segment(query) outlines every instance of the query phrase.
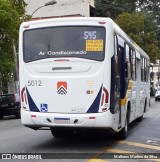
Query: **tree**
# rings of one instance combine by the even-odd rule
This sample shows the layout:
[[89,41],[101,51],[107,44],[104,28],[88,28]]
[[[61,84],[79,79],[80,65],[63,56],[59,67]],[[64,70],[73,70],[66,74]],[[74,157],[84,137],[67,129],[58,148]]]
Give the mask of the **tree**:
[[26,18],[27,18],[25,15],[25,2],[22,0],[0,0],[0,90],[2,90],[2,83],[6,83],[10,80],[11,74],[12,73],[15,66],[15,58],[13,50],[13,45],[17,46],[18,40],[18,32],[20,23]]
[[115,20],[126,33],[148,54],[149,54],[150,58],[151,58],[151,62],[155,63],[158,58],[160,59],[160,4],[159,0],[112,0],[114,1],[108,0],[95,0],[96,14],[98,16],[104,17],[108,17],[108,16]]
[[151,62],[155,63],[158,56],[160,52],[160,50],[158,47],[158,42],[156,33],[153,29],[157,28],[156,27],[149,18],[148,16],[141,13],[134,13],[130,14],[128,13],[124,13],[120,15],[114,20],[120,25],[120,26],[135,42],[150,56]]
[[[156,28],[153,29],[156,33],[158,41],[159,39],[158,48],[160,48],[160,1],[158,0],[138,0],[137,2],[137,6],[141,12],[142,12],[148,15],[148,17],[152,18],[149,20],[153,20],[151,21],[154,25],[156,22]],[[160,58],[160,53],[159,55],[159,60]]]
[[140,10],[140,11],[150,14],[154,19],[155,20],[157,21],[160,26],[160,1],[158,0],[137,0],[137,6]]
[[118,15],[124,13],[122,12],[126,12],[130,13],[135,11],[136,9],[136,5],[135,0],[120,0],[122,1],[118,0],[95,0],[95,6],[96,16],[104,17],[108,17],[108,16],[112,18],[113,19],[115,19]]

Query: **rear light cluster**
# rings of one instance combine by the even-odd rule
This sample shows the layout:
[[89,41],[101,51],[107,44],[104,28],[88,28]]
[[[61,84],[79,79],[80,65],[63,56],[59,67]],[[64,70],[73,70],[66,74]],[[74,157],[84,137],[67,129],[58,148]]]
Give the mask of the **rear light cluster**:
[[103,112],[108,110],[108,106],[109,94],[106,88],[104,87],[103,86],[103,90],[101,98],[101,104],[102,110]]
[[97,22],[100,24],[106,24],[106,22]]
[[29,28],[31,26],[27,25],[25,26],[22,27],[24,28]]
[[25,111],[27,108],[28,102],[27,104],[27,99],[25,91],[25,87],[24,87],[21,92],[21,95],[22,107]]
[[31,115],[32,118],[36,118],[38,116],[34,115]]
[[89,117],[89,119],[96,119],[96,117],[94,115],[93,117]]

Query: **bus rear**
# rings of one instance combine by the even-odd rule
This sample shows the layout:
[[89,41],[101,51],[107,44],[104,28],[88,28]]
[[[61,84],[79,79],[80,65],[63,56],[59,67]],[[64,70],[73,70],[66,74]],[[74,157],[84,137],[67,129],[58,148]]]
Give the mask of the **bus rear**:
[[[109,115],[106,119],[105,113],[111,114],[108,112],[109,107],[110,75],[109,73],[108,78],[104,83],[104,70],[105,66],[104,62],[105,58],[106,30],[105,26],[100,24],[96,21],[91,22],[79,20],[62,19],[60,20],[47,20],[34,22],[22,23],[20,30],[20,45],[19,52],[20,78],[21,104],[22,108],[21,113],[22,123],[26,126],[37,129],[43,127],[49,127],[53,130],[52,133],[58,129],[63,128],[90,128],[105,127],[111,125],[112,121],[109,120]],[[102,122],[100,126],[98,120]]]

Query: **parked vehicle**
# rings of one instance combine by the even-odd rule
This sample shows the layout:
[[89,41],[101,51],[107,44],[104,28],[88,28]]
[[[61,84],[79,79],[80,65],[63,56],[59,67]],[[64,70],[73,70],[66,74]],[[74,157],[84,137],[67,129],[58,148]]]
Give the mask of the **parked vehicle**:
[[156,91],[155,96],[155,101],[160,100],[160,88]]
[[0,95],[0,119],[4,118],[3,117],[3,116],[14,115],[18,118],[20,118],[20,104],[19,95],[17,94],[2,94],[4,95]]

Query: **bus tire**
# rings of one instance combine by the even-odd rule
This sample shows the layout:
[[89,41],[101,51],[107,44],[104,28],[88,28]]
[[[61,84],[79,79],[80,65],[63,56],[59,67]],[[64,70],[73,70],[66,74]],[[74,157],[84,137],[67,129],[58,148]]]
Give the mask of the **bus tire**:
[[71,130],[62,130],[51,128],[51,132],[55,139],[56,138],[60,138],[71,137],[73,135],[73,131]]
[[127,112],[125,124],[124,128],[120,131],[118,135],[119,137],[119,139],[124,140],[127,138],[128,134],[129,120],[129,110],[128,108]]
[[120,131],[118,137],[119,135],[119,139],[124,140],[127,138],[128,132],[128,120],[126,118],[125,127]]
[[143,118],[144,112],[143,115],[140,116],[137,120],[138,122],[142,122]]
[[143,114],[137,119],[138,122],[142,122],[144,114],[145,111],[146,113],[147,100],[146,98],[145,102]]

